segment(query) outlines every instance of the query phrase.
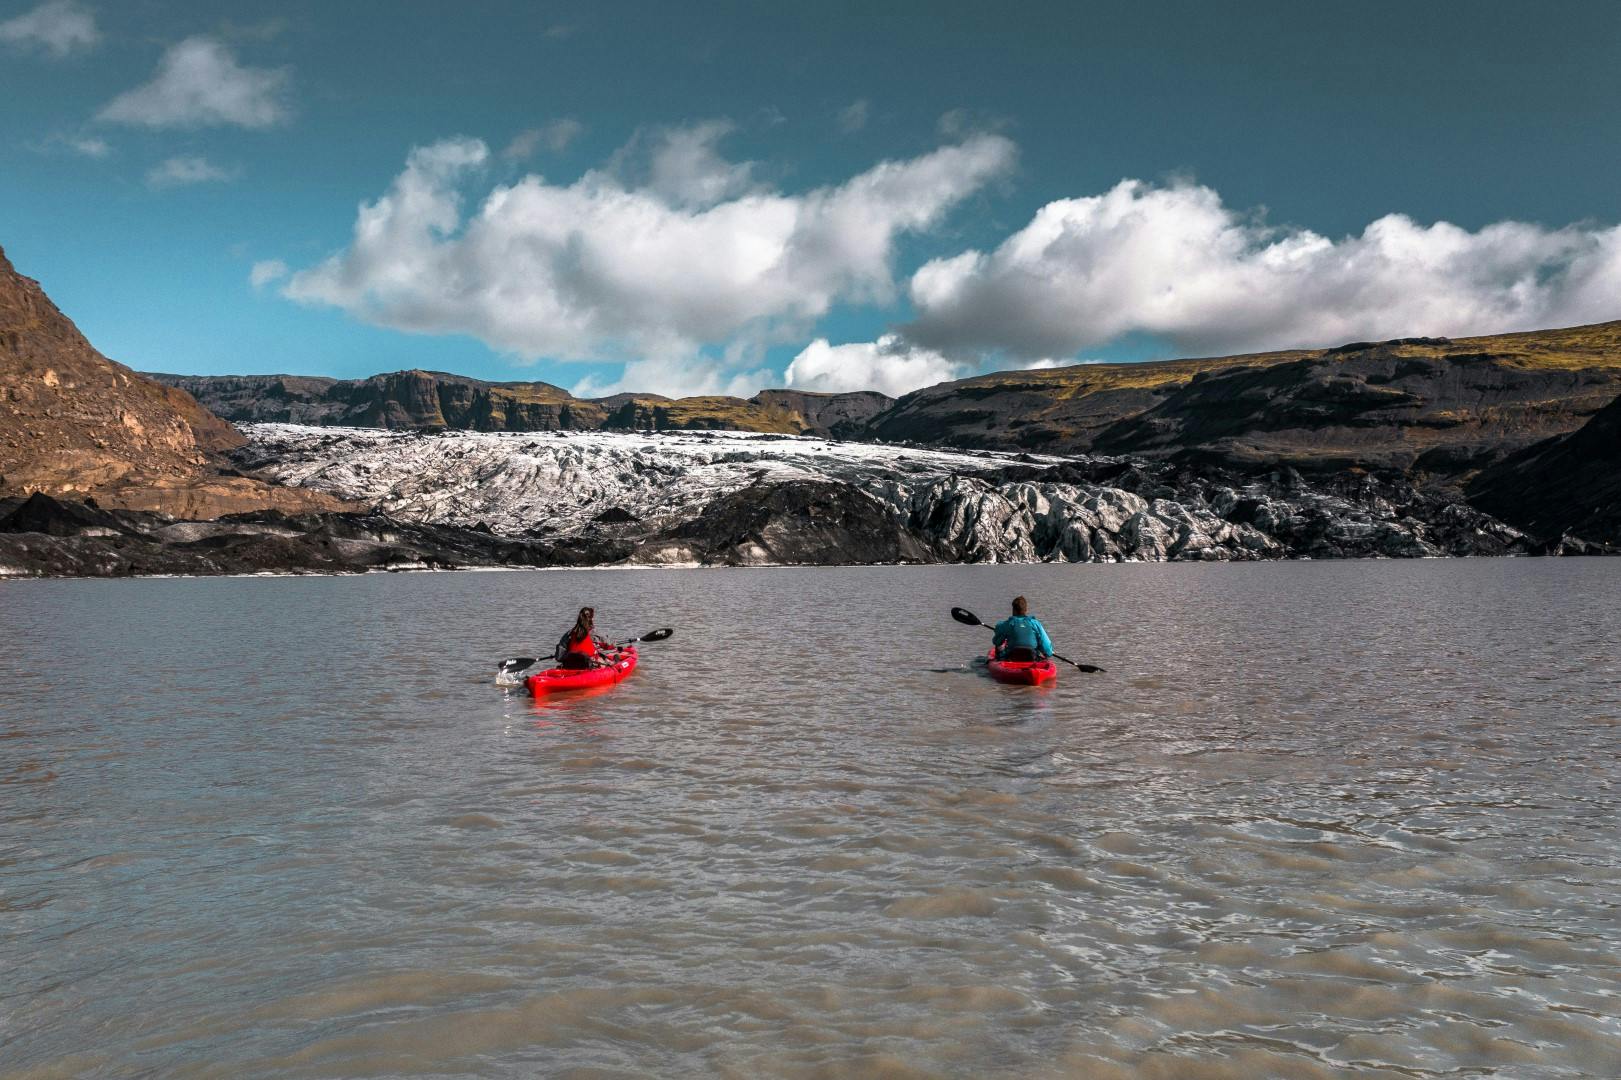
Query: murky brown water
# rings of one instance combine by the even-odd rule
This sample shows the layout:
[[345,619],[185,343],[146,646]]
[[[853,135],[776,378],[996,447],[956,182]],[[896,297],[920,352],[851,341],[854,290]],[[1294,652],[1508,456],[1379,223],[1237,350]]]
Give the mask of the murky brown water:
[[[0,1076],[418,1076],[1568,1077],[1621,1075],[1621,560],[548,573],[0,584]],[[612,630],[678,629],[620,689],[543,708],[492,685],[493,660],[551,642],[585,601]],[[988,636],[944,617],[951,603],[998,615],[1012,591],[1028,592],[1066,654],[1108,667],[1100,677],[1066,673],[1053,691],[997,686],[961,666]]]

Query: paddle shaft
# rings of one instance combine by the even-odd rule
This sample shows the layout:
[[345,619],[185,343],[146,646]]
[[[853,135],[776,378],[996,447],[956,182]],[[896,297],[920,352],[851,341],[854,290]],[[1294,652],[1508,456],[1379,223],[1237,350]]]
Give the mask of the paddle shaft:
[[[616,650],[641,642],[652,642],[664,640],[673,635],[671,628],[661,628],[640,636],[616,643],[605,643],[607,647]],[[499,671],[508,672],[522,671],[539,662],[543,658],[535,657],[515,657],[499,662],[497,666]]]
[[[1052,652],[1051,658],[1065,663],[1085,673],[1101,673],[1105,670],[1095,665],[1082,664],[1061,655]],[[995,627],[985,623],[972,613],[962,609],[953,609],[953,616],[957,621],[966,623],[965,619],[957,616],[956,612],[961,611],[963,616],[970,616],[974,622],[970,624],[980,626],[995,633]]]

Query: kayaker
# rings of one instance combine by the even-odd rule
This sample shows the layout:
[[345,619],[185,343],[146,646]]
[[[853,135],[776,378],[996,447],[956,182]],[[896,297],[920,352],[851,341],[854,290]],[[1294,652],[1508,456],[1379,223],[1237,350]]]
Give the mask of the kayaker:
[[598,644],[606,644],[594,635],[594,608],[587,606],[580,609],[575,625],[560,639],[554,651],[554,657],[560,667],[574,669],[586,669],[597,665],[599,658]]
[[1024,596],[1016,596],[1012,602],[1012,615],[996,625],[993,644],[998,660],[1034,660],[1050,656],[1054,650],[1051,641],[1041,622],[1028,614],[1028,602]]

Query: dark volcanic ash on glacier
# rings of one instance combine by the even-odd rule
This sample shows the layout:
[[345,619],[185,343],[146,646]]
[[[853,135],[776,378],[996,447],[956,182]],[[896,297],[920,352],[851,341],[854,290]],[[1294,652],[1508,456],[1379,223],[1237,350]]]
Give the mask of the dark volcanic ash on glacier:
[[675,524],[692,518],[719,496],[755,485],[794,481],[837,481],[876,491],[887,483],[997,470],[1012,460],[1009,456],[903,448],[769,434],[726,432],[613,433],[481,433],[460,431],[432,434],[364,428],[318,428],[278,424],[240,425],[250,443],[236,461],[256,473],[294,486],[353,493],[356,500],[395,516],[440,524],[487,525],[498,534],[519,535],[538,530],[563,536],[587,531],[605,512],[620,511],[650,526]]
[[562,542],[602,563],[750,565],[782,563],[1240,560],[1300,557],[1410,557],[1528,553],[1536,546],[1526,535],[1455,500],[1417,490],[1400,478],[1355,474],[1310,483],[1289,469],[1238,474],[1226,469],[1117,458],[1068,458],[943,450],[733,432],[593,433],[424,433],[249,424],[236,462],[257,475],[355,500],[393,517],[422,524],[485,528],[502,537]]

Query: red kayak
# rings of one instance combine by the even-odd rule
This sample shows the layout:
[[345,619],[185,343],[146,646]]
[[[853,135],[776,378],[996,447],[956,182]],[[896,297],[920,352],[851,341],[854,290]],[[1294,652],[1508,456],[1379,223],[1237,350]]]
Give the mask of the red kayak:
[[987,668],[991,678],[1000,683],[1027,685],[1040,685],[1055,681],[1058,673],[1057,664],[1049,658],[1030,661],[998,660],[992,648]]
[[638,657],[636,648],[631,644],[612,654],[612,662],[601,666],[583,669],[550,668],[528,677],[524,683],[531,694],[537,697],[556,692],[614,685],[630,675],[636,668]]

